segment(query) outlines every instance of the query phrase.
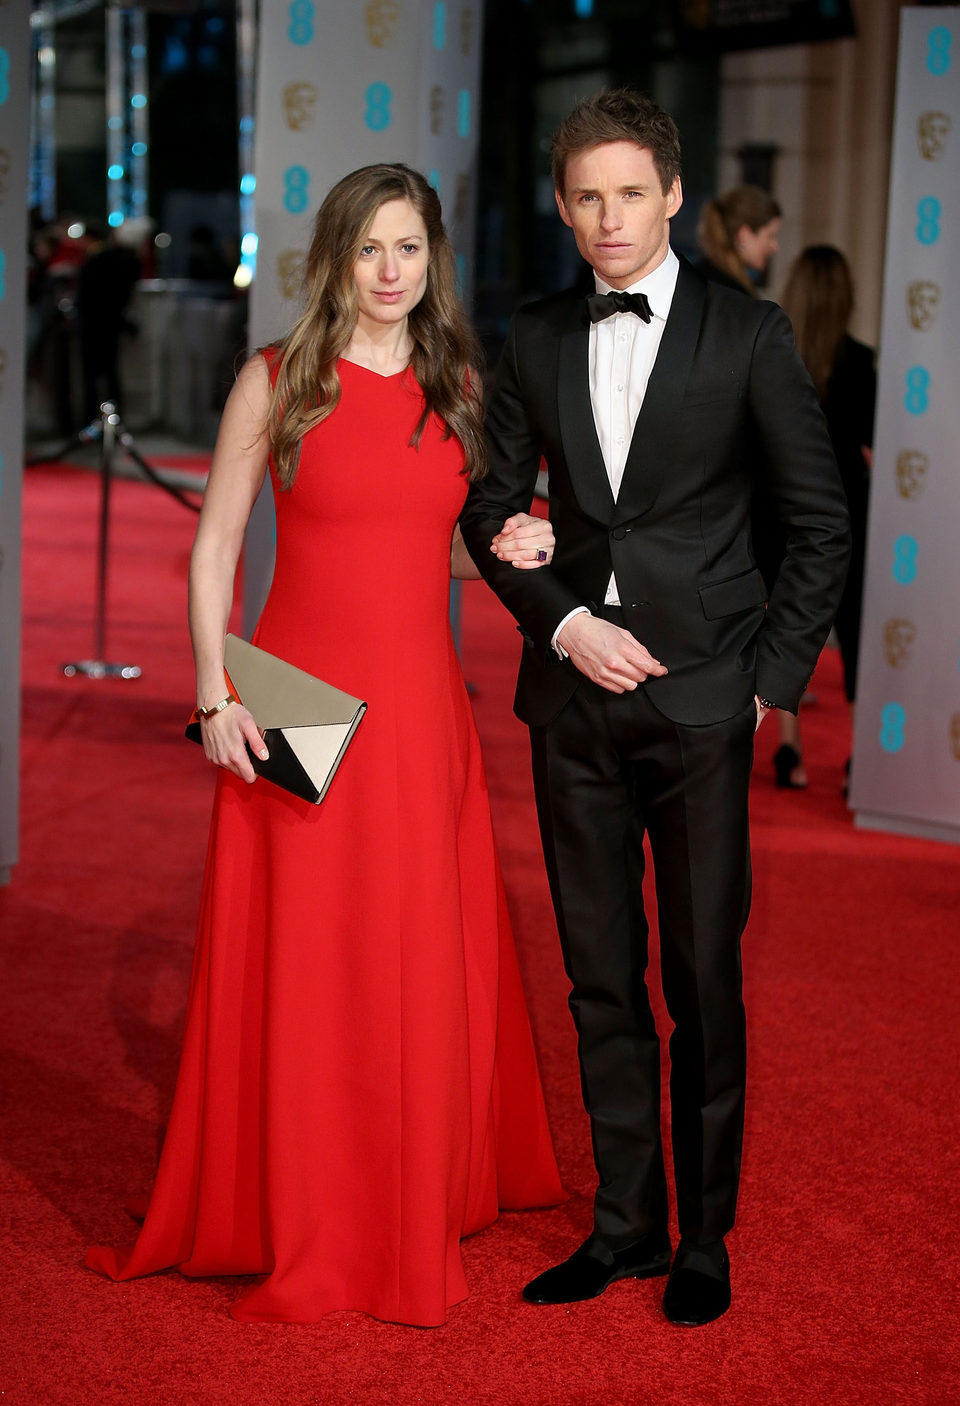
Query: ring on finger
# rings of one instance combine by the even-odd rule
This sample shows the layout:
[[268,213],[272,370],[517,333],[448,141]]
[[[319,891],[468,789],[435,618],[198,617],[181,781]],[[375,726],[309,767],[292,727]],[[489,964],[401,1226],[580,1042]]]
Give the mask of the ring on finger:
[[536,551],[536,558],[537,562],[543,563],[547,562],[548,554],[546,549],[541,548]]

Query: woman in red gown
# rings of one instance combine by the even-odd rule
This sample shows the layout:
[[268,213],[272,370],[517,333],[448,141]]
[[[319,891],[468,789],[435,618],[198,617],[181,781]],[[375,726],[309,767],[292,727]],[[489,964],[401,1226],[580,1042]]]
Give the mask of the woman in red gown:
[[[264,748],[250,713],[234,701],[204,718],[204,746],[219,771],[181,1066],[158,1174],[141,1234],[130,1250],[92,1249],[86,1263],[118,1280],[174,1266],[187,1275],[265,1275],[243,1291],[230,1312],[244,1321],[312,1321],[333,1310],[361,1310],[383,1320],[436,1326],[467,1293],[458,1241],[510,1209],[562,1200],[498,867],[478,740],[449,628],[449,577],[477,575],[455,530],[469,477],[483,471],[483,451],[469,333],[454,296],[453,262],[434,191],[406,166],[375,166],[354,173],[332,189],[318,216],[307,264],[306,312],[286,339],[245,365],[225,409],[191,564],[191,622],[201,707],[210,711],[228,695],[221,653],[243,531],[268,467],[277,508],[276,575],[253,642],[369,703],[368,711],[321,806],[312,806],[255,777],[244,747]],[[549,524],[523,515],[509,520],[492,546],[521,569],[533,568],[553,551]]]

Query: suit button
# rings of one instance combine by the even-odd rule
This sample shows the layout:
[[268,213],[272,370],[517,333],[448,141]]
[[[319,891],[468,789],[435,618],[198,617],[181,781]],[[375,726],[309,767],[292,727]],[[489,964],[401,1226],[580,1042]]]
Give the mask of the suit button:
[[640,608],[645,607],[649,605],[649,601],[645,600],[641,601],[635,601],[630,603],[630,608]]
[[623,540],[628,529],[622,527],[618,527],[612,530],[612,535],[615,540]]

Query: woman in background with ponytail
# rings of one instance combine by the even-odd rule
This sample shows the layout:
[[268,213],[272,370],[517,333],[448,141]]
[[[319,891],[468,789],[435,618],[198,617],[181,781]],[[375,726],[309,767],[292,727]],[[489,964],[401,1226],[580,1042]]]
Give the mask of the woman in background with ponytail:
[[765,271],[771,257],[777,252],[781,213],[779,204],[769,193],[754,185],[743,185],[734,188],[710,201],[703,207],[698,228],[698,241],[703,252],[697,266],[707,279],[754,295],[754,279]]

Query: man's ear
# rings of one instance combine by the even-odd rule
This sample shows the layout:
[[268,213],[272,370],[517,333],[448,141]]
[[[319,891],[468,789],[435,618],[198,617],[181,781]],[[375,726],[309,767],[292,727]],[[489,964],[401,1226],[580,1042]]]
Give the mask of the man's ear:
[[555,197],[559,213],[562,220],[567,226],[572,228],[572,221],[569,215],[561,192],[555,189]]
[[668,219],[673,218],[682,206],[683,200],[683,194],[680,176],[676,176],[666,196],[667,206],[667,215]]

